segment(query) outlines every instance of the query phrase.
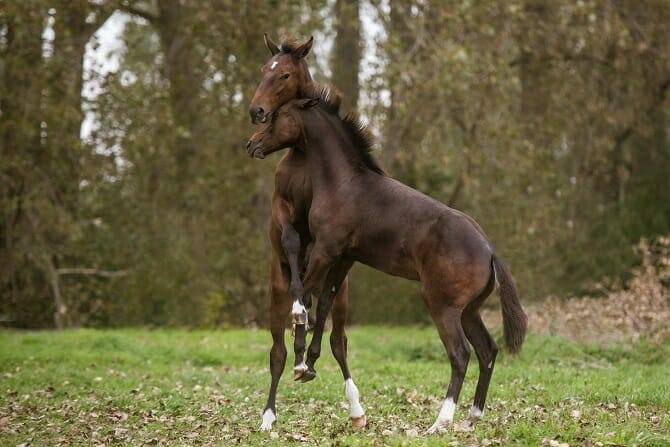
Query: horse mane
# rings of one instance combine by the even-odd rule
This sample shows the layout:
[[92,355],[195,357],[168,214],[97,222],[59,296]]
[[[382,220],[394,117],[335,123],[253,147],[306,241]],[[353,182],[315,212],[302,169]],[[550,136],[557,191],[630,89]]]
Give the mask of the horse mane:
[[319,107],[330,115],[339,119],[342,123],[345,131],[352,140],[353,146],[362,161],[364,166],[373,171],[381,175],[387,175],[383,168],[381,167],[371,152],[374,150],[375,139],[370,130],[363,122],[360,117],[355,111],[350,111],[341,117],[340,111],[342,100],[342,94],[334,87],[314,85],[306,95],[307,97],[319,99]]

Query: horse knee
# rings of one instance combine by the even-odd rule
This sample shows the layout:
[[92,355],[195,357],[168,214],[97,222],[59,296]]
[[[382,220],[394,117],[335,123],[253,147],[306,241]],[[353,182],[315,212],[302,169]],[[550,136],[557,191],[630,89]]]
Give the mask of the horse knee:
[[304,296],[304,292],[303,285],[298,281],[291,281],[288,291],[291,297],[296,298],[301,298]]
[[284,250],[286,254],[293,254],[297,255],[300,249],[300,239],[298,234],[294,231],[284,230],[281,235],[281,243]]

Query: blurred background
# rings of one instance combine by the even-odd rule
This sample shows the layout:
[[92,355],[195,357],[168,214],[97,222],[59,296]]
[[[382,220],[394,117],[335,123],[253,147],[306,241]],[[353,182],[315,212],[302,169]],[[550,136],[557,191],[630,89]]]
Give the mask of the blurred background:
[[[666,1],[515,0],[494,2],[411,0],[194,1],[11,0],[0,2],[0,325],[25,328],[89,326],[265,326],[270,250],[267,233],[276,156],[263,161],[248,159],[243,146],[253,131],[247,108],[269,54],[261,36],[267,31],[273,39],[316,37],[307,62],[318,82],[336,85],[345,95],[345,109],[357,108],[378,139],[376,155],[392,176],[476,218],[512,268],[524,301],[545,318],[564,318],[568,298],[587,314],[608,301],[617,312],[612,321],[637,330],[669,309],[670,255],[670,82],[670,3]],[[396,324],[429,321],[416,284],[356,266],[351,275],[351,322]]]

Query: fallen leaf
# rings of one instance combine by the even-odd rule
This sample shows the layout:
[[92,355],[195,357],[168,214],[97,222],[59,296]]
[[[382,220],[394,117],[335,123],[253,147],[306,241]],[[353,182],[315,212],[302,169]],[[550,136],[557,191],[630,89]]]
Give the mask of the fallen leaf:
[[405,434],[409,437],[417,437],[418,435],[419,434],[417,429],[413,428],[411,429],[409,429],[405,430]]

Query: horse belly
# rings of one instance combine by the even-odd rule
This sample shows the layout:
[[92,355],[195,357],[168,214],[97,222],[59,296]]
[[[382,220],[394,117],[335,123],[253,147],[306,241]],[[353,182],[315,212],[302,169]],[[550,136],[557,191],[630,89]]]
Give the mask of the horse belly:
[[397,238],[392,237],[381,234],[374,235],[363,235],[354,249],[350,250],[351,256],[357,261],[388,274],[418,281],[419,277],[416,270],[414,261]]

